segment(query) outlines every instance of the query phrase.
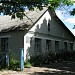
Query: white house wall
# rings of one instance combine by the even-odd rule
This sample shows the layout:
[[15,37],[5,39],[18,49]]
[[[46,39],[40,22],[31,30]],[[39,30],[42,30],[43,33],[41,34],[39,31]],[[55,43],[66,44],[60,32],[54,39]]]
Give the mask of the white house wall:
[[[28,36],[31,39],[32,38],[33,39],[35,37],[36,37],[35,34],[34,34],[35,32],[39,32],[40,33],[40,32],[46,33],[47,31],[46,27],[44,25],[43,28],[44,30],[42,31],[42,29],[39,30],[37,27],[38,25],[40,29],[41,25],[43,23],[43,21],[45,19],[47,20],[47,24],[49,19],[51,20],[51,18],[49,14],[48,11],[43,15],[43,17],[41,17],[41,19],[29,30],[29,32],[24,36],[24,54],[25,56],[24,56],[24,61],[26,59],[27,50],[28,50],[28,48],[30,48],[31,45],[30,45],[30,42],[28,43],[26,41]],[[31,53],[34,53],[34,44],[33,45],[32,49],[30,50],[31,51]],[[40,37],[40,38],[43,38],[42,36],[37,35],[38,38]],[[44,37],[45,38],[45,36]],[[34,43],[34,42],[33,42]],[[44,44],[43,44],[44,45]]]
[[[35,55],[34,48],[35,42],[35,38],[41,38],[42,40],[41,39],[42,51],[43,55],[46,51],[46,39],[52,40],[51,41],[51,49],[54,53],[55,49],[55,41],[59,41],[59,49],[62,50],[64,45],[63,44],[66,40],[67,44],[68,50],[70,50],[69,43],[74,41],[72,37],[68,34],[67,30],[62,27],[53,17],[54,16],[50,15],[49,11],[46,11],[46,12],[35,24],[28,32],[24,37],[24,60],[26,60],[26,55],[29,49],[30,53],[30,55],[34,56]],[[48,31],[48,23],[50,23],[50,31]],[[29,40],[28,42],[26,41]]]

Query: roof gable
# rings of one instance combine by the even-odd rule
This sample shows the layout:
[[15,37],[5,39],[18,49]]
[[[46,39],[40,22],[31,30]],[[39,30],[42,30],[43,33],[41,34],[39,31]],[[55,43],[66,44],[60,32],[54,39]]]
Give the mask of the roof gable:
[[44,8],[44,9],[40,11],[39,9],[35,9],[34,11],[27,11],[25,12],[26,16],[21,20],[18,18],[12,19],[11,21],[11,16],[7,16],[9,15],[5,16],[1,16],[0,19],[0,32],[5,32],[15,30],[28,30],[30,26],[31,27],[37,20],[47,9],[48,8]]
[[[49,8],[49,11],[48,8],[44,7],[43,10],[40,11],[39,9],[35,9],[34,11],[28,11],[24,13],[28,16],[26,16],[21,20],[18,18],[12,19],[11,21],[11,16],[6,15],[8,16],[1,16],[0,19],[0,32],[4,32],[16,30],[26,30],[26,31],[30,29],[33,25],[35,25],[36,22],[42,17],[44,13],[48,10],[52,16],[59,22],[57,23],[61,23],[62,25],[70,34],[71,35],[74,37],[74,36],[71,32],[64,24],[56,15],[57,14],[54,14],[52,10],[51,12]],[[53,15],[54,15],[55,16],[53,16]]]

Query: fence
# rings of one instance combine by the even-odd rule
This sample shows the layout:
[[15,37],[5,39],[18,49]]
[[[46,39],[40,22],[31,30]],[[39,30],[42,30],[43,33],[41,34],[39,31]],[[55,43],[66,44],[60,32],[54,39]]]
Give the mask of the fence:
[[7,52],[2,52],[4,53],[0,53],[0,68],[5,68],[8,64],[8,56]]
[[[6,68],[4,67],[9,66],[9,60],[10,56],[8,52],[4,52],[0,54],[0,68]],[[22,47],[20,50],[20,70],[23,70],[24,68],[24,49]]]

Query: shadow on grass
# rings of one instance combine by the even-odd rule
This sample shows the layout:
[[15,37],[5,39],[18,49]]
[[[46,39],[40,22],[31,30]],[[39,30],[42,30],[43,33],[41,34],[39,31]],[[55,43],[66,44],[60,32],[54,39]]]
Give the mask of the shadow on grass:
[[75,61],[71,62],[73,61],[66,61],[68,62],[63,61],[65,62],[56,63],[52,63],[45,65],[41,65],[40,68],[42,67],[43,68],[44,67],[49,69],[46,70],[41,71],[43,72],[35,72],[29,75],[75,75]]
[[58,72],[54,73],[46,73],[40,72],[38,73],[36,72],[30,75],[75,75],[74,73],[60,73],[62,72],[56,73]]

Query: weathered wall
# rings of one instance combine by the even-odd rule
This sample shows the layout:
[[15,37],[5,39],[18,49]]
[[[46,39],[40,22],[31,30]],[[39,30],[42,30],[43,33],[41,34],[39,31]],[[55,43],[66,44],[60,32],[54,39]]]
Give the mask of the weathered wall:
[[[34,49],[35,42],[35,38],[40,38],[41,40],[41,47],[42,45],[41,50],[44,55],[46,51],[46,41],[47,39],[51,40],[51,51],[53,51],[54,53],[55,49],[55,41],[59,41],[59,50],[65,49],[64,48],[64,42],[67,42],[67,46],[68,48],[66,49],[70,50],[70,45],[69,47],[70,43],[70,42],[74,42],[74,40],[72,36],[69,34],[72,34],[68,31],[66,29],[63,25],[62,27],[63,24],[56,22],[58,21],[54,19],[51,13],[51,16],[48,10],[35,24],[24,37],[24,44],[25,58],[23,59],[26,59],[27,50],[31,51],[30,52],[31,57],[32,56],[36,55],[36,53]],[[48,31],[48,22],[50,25],[50,31]],[[26,41],[29,40],[28,42]]]
[[[10,49],[11,53],[11,56],[16,59],[19,59],[20,57],[19,53],[20,55],[20,48],[24,48],[24,32],[22,31],[12,31],[14,32],[1,33],[0,34],[0,46],[1,46],[1,38],[8,38],[8,52]],[[1,47],[0,47],[0,51],[1,51]]]

